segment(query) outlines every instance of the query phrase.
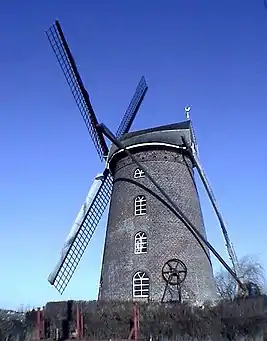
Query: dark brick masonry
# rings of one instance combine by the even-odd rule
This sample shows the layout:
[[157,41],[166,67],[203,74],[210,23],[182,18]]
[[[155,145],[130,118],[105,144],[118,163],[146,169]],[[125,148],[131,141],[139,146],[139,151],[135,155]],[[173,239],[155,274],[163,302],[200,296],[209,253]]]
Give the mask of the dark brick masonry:
[[[137,167],[128,156],[115,152],[114,147],[109,158],[111,170],[114,174],[114,185],[109,214],[105,246],[103,259],[99,300],[133,300],[133,276],[138,271],[145,271],[150,279],[150,289],[149,300],[160,301],[163,295],[165,284],[161,273],[164,263],[171,258],[181,259],[187,267],[188,272],[182,288],[182,300],[199,301],[211,300],[215,298],[215,285],[208,250],[197,241],[178,218],[167,208],[164,201],[147,178],[133,179],[134,172]],[[162,142],[172,136],[171,144],[156,143],[153,133],[143,134],[140,139],[136,131],[134,140],[131,133],[129,139],[124,138],[123,142],[132,146],[131,152],[138,158],[154,178],[179,206],[179,207],[196,228],[205,236],[203,221],[197,190],[194,180],[192,162],[182,149],[178,149],[183,131],[177,131],[176,137],[173,130],[166,130],[160,133]],[[144,254],[134,254],[134,235],[140,231],[144,231],[148,237],[148,252]],[[147,202],[147,215],[134,216],[134,199],[140,195],[145,195]],[[170,291],[165,299],[172,299]],[[135,146],[142,140],[143,145]]]

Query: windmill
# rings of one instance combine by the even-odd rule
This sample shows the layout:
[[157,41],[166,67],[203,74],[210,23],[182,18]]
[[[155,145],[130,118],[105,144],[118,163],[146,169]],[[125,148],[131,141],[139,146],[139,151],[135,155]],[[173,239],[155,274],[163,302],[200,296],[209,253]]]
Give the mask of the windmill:
[[[118,128],[115,136],[103,125],[99,124],[59,23],[58,21],[47,30],[47,35],[56,56],[94,143],[101,160],[106,162],[104,171],[96,176],[80,211],[77,216],[61,252],[60,260],[47,279],[61,294],[65,290],[111,198],[103,258],[99,294],[101,300],[135,300],[176,301],[186,300],[199,301],[215,298],[216,293],[209,251],[213,253],[238,282],[242,286],[235,273],[225,262],[207,240],[197,190],[194,179],[194,167],[198,170],[223,229],[225,227],[213,194],[198,159],[196,138],[189,115],[190,108],[186,108],[186,120],[179,123],[133,132],[128,132],[147,91],[147,85],[143,76],[140,81],[128,108]],[[234,261],[232,249],[227,234],[224,230],[230,257]],[[104,137],[108,137],[113,143],[109,150]]]

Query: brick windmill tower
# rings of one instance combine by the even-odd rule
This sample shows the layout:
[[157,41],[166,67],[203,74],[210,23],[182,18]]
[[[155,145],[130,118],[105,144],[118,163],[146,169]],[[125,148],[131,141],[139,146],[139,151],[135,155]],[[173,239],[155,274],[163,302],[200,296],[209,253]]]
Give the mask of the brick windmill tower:
[[[165,200],[158,192],[142,170],[122,151],[113,145],[108,156],[108,163],[110,171],[113,176],[113,187],[106,234],[99,298],[104,300],[119,299],[128,300],[133,298],[148,299],[155,301],[186,300],[204,301],[215,297],[215,290],[209,251],[198,239],[193,237],[181,220],[171,212]],[[188,218],[201,234],[205,236],[203,220],[193,172],[194,162],[184,149],[182,137],[186,138],[190,144],[196,143],[190,120],[183,122],[130,133],[122,136],[120,140],[146,168],[150,174],[173,199]]]
[[[58,21],[47,31],[47,35],[82,115],[101,160],[105,161],[105,170],[96,176],[83,205],[74,223],[61,252],[60,260],[47,279],[60,293],[64,291],[78,264],[94,232],[105,209],[111,199],[108,218],[99,292],[99,300],[106,300],[195,301],[199,302],[215,299],[216,293],[209,251],[211,247],[206,238],[200,204],[194,177],[194,167],[198,166],[197,151],[197,144],[188,110],[186,119],[182,122],[128,133],[147,90],[146,80],[142,77],[131,102],[116,133],[117,143],[112,143],[110,150],[106,144],[103,132],[99,125],[88,96]],[[166,201],[167,196],[172,199]]]

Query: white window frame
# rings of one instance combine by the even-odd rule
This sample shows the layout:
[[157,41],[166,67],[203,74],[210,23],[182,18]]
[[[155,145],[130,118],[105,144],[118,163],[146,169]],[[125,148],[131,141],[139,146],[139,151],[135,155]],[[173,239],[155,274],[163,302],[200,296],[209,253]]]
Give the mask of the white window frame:
[[136,179],[140,178],[145,177],[145,173],[142,169],[138,168],[136,170],[135,168],[134,174],[134,178]]
[[144,272],[139,271],[135,273],[133,277],[133,297],[140,298],[145,298],[149,297],[150,281],[148,275]]
[[147,211],[147,207],[146,198],[144,195],[140,195],[135,198],[134,205],[134,212],[136,216],[141,215],[145,215]]
[[147,234],[144,232],[140,231],[136,233],[134,240],[134,253],[137,254],[142,254],[147,253],[148,245],[148,241]]

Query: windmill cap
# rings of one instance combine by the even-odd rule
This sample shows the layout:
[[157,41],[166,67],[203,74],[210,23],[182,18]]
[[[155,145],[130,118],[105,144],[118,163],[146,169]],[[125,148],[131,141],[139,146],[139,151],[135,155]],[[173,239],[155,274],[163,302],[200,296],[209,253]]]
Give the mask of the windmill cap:
[[[194,141],[194,136],[191,121],[188,120],[170,125],[166,125],[128,133],[122,136],[120,140],[123,144],[131,150],[138,149],[138,150],[147,149],[150,147],[154,148],[156,146],[163,148],[178,149],[184,149],[184,144],[182,139],[183,137],[190,146]],[[117,157],[118,156],[123,154],[116,145],[112,144],[110,150],[108,157],[108,161],[110,164],[114,162]]]

